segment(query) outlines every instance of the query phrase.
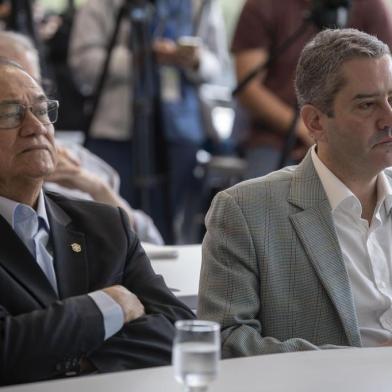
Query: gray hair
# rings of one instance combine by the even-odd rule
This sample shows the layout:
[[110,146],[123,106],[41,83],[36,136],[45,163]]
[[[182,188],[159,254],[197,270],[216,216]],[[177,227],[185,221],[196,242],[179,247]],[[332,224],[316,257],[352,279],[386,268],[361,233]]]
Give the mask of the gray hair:
[[336,95],[346,83],[341,71],[341,67],[346,61],[359,58],[372,58],[376,59],[386,55],[392,55],[387,45],[374,36],[368,34],[355,29],[326,29],[315,36],[304,48],[297,64],[295,86],[298,103],[300,107],[306,104],[311,104],[318,108],[329,116],[333,116],[333,102]]
[[8,31],[0,31],[0,56],[9,58],[18,63],[22,63],[22,67],[26,68],[28,64],[23,64],[20,60],[24,59],[24,63],[28,62],[29,67],[32,71],[33,75],[32,76],[40,81],[40,76],[41,72],[40,67],[39,56],[38,52],[30,38],[22,34],[16,32]]

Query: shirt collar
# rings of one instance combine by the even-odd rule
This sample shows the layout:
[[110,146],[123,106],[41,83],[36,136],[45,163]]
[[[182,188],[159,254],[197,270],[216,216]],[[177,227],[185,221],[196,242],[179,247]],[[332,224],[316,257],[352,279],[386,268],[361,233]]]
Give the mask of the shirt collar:
[[379,206],[383,203],[384,203],[387,214],[391,213],[392,205],[392,188],[391,184],[386,175],[384,172],[381,172],[378,177],[377,186],[378,197],[378,201],[377,205]]
[[[333,212],[346,200],[350,198],[354,198],[360,207],[360,203],[358,199],[344,183],[336,177],[320,159],[315,150],[316,146],[315,145],[311,147],[311,157],[316,170],[327,196]],[[392,187],[384,172],[382,172],[378,175],[377,182],[377,202],[376,211],[378,211],[381,205],[385,202],[385,207],[388,214],[392,208]]]
[[327,167],[319,158],[315,150],[316,146],[315,145],[311,147],[311,157],[316,171],[319,177],[328,198],[330,204],[333,212],[344,200],[349,198],[356,197],[347,186],[332,173]]
[[[16,208],[20,205],[24,205],[26,207],[31,208],[31,207],[7,198],[0,196],[0,213],[7,221],[11,226],[14,230],[14,217]],[[36,212],[37,216],[44,222],[46,230],[49,230],[49,222],[47,214],[46,209],[44,198],[42,190],[41,190],[39,195],[37,207]]]

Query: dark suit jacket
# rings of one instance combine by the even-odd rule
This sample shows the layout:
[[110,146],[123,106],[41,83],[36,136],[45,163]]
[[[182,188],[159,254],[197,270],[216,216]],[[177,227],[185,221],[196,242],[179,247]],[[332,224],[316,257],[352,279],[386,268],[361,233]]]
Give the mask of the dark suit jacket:
[[[3,217],[0,218],[0,385],[53,378],[78,371],[80,359],[85,357],[101,372],[131,369],[170,364],[174,320],[194,317],[192,312],[172,295],[161,277],[155,274],[135,234],[130,230],[127,218],[122,210],[91,202],[70,200],[48,192],[45,197],[51,228],[51,241],[59,291],[58,297],[49,282],[28,250]],[[105,341],[102,315],[92,299],[86,294],[116,284],[122,284],[138,296],[145,307],[147,315],[125,325],[117,334]],[[71,244],[80,244],[81,252],[75,252]]]

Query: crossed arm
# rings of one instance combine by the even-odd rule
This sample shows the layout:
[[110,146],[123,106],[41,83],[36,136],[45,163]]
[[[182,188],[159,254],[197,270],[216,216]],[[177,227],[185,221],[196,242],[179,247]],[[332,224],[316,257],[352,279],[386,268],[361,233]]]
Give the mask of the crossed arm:
[[[16,383],[38,381],[80,372],[80,364],[88,363],[99,372],[106,372],[170,364],[171,346],[174,333],[174,322],[178,319],[194,318],[193,313],[172,295],[161,277],[155,274],[137,238],[129,232],[127,258],[123,275],[106,282],[108,287],[102,287],[122,308],[124,315],[124,326],[115,335],[104,341],[104,327],[102,314],[94,302],[86,293],[73,297],[65,298],[44,306],[35,299],[34,294],[23,289],[17,279],[8,275],[7,271],[0,268],[0,279],[3,289],[9,294],[6,299],[3,291],[0,309],[0,384],[4,385]],[[19,310],[23,302],[24,312],[16,312],[12,310],[12,303]],[[121,212],[124,227],[129,229],[126,216]],[[91,275],[91,285],[99,285]]]

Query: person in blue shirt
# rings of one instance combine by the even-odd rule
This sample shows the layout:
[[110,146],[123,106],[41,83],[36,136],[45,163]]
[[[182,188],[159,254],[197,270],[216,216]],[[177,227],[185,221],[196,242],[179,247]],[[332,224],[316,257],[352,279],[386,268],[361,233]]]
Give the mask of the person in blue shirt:
[[[228,56],[224,25],[218,1],[186,0],[157,0],[152,3],[154,10],[149,29],[153,54],[155,59],[156,85],[159,104],[159,115],[162,119],[159,125],[163,132],[165,144],[158,148],[167,150],[167,166],[169,167],[171,208],[176,217],[183,211],[186,196],[195,191],[192,187],[193,170],[196,164],[196,153],[207,139],[200,111],[198,89],[202,83],[219,81],[227,64]],[[90,141],[88,147],[117,170],[128,193],[132,186],[130,182],[132,175],[132,144],[134,136],[134,119],[132,113],[132,106],[134,98],[132,88],[134,69],[132,64],[133,54],[129,48],[129,38],[132,34],[132,27],[128,17],[121,22],[120,32],[111,57],[108,76],[104,86],[99,107],[90,130]],[[107,45],[112,34],[117,14],[123,2],[119,0],[88,0],[76,15],[70,45],[70,65],[82,90],[93,92],[106,55]],[[132,201],[133,195],[123,195],[126,199]],[[150,157],[143,157],[140,159],[153,159]]]

